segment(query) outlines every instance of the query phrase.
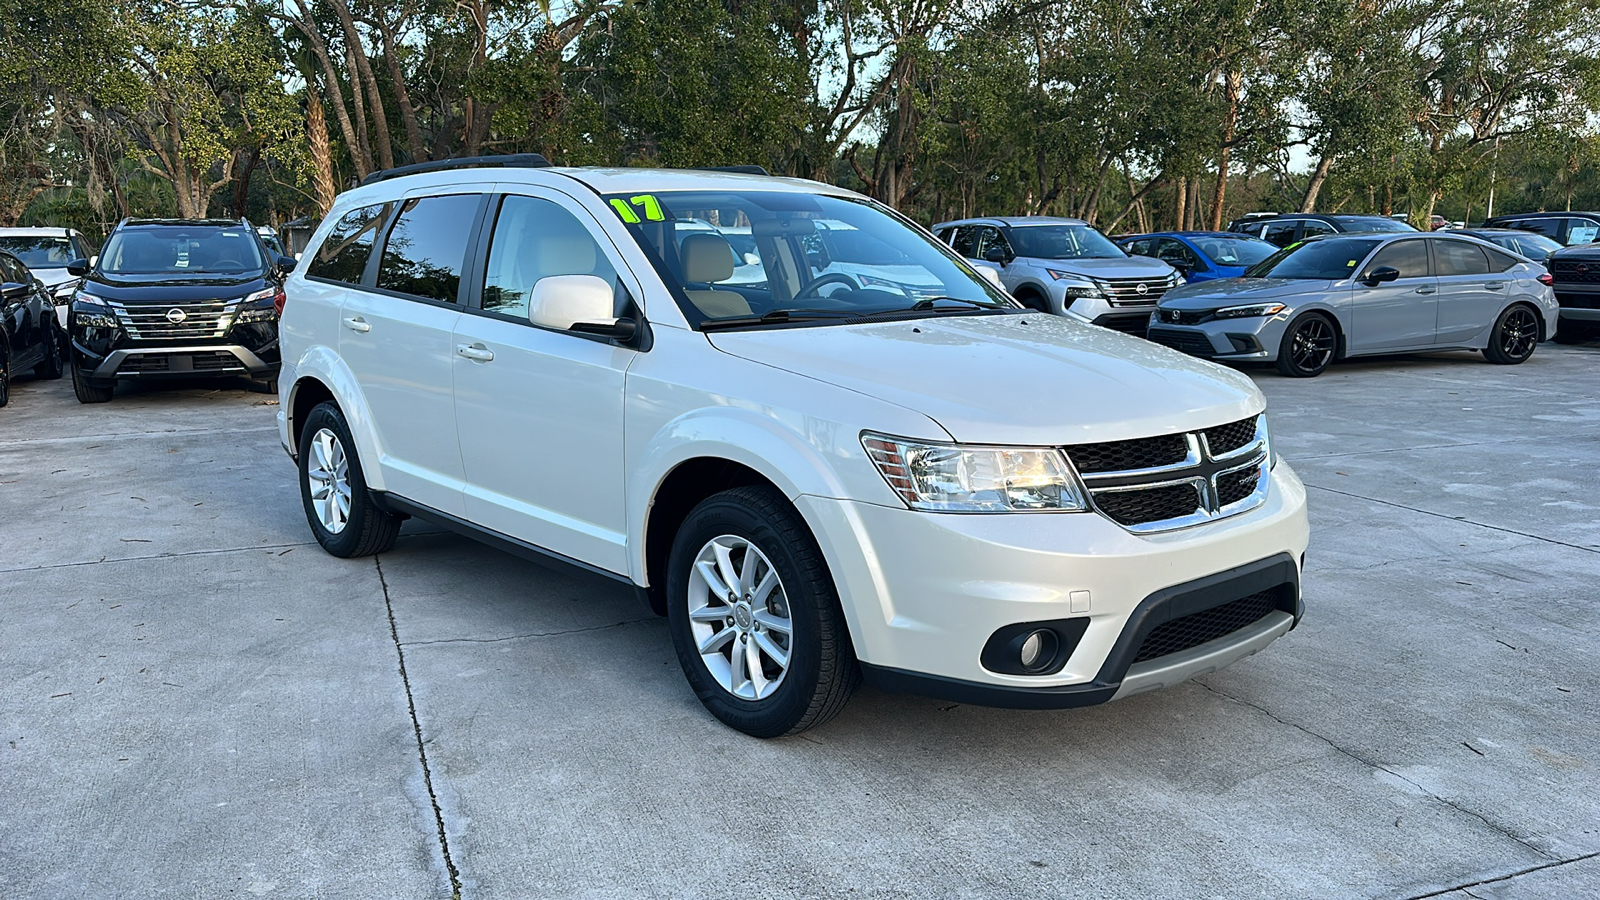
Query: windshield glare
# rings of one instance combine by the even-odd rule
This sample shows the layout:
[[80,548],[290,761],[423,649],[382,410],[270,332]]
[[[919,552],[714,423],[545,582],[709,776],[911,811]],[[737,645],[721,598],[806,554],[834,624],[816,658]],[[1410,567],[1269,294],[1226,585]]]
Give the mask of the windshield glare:
[[1246,272],[1244,277],[1266,278],[1337,280],[1352,277],[1360,262],[1382,241],[1375,239],[1334,239],[1303,242],[1278,251]]
[[1244,237],[1238,238],[1207,237],[1192,239],[1201,252],[1219,266],[1252,266],[1264,260],[1279,250],[1277,246],[1258,238]]
[[724,319],[732,323],[756,317],[829,320],[904,310],[930,311],[1017,308],[1004,295],[946,249],[884,209],[868,201],[822,195],[761,191],[717,191],[619,195],[605,198],[652,257],[664,280],[680,288],[688,304],[684,312],[695,325]]
[[1383,217],[1350,217],[1337,220],[1345,232],[1385,233],[1396,232],[1411,232],[1417,230],[1407,222]]
[[1052,224],[1017,226],[1011,227],[1010,234],[1014,252],[1019,256],[1046,259],[1113,258],[1124,258],[1128,255],[1097,230],[1089,225]]
[[104,274],[118,275],[215,274],[235,275],[261,271],[266,267],[257,240],[249,231],[241,227],[186,225],[166,225],[154,227],[134,227],[116,231],[107,242],[99,258],[99,268]]
[[72,258],[73,251],[69,239],[65,237],[0,237],[0,249],[11,253],[30,269],[51,268],[64,268]]

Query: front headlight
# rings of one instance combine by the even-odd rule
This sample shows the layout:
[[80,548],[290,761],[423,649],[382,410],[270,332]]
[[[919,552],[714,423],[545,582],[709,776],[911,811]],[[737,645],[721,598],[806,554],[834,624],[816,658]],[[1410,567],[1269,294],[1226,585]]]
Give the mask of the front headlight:
[[276,300],[282,292],[281,288],[267,288],[245,297],[241,302],[241,309],[235,319],[235,324],[245,324],[272,321],[278,318],[281,305]]
[[983,512],[1082,511],[1087,507],[1064,453],[1054,448],[983,447],[915,442],[864,432],[861,439],[865,450],[894,492],[912,509],[945,512]]
[[62,301],[70,302],[75,296],[81,284],[81,280],[71,280],[51,288],[53,300]]
[[111,308],[103,299],[77,288],[71,296],[71,313],[74,321],[84,327],[115,329],[119,327],[119,322]]
[[1283,312],[1287,307],[1281,303],[1261,303],[1218,309],[1212,314],[1217,318],[1235,318],[1271,316]]

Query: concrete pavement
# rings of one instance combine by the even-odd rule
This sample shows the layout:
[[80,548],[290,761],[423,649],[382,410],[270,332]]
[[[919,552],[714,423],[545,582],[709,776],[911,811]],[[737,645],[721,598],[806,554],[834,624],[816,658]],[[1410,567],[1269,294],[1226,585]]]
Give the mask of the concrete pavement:
[[614,584],[554,574],[458,537],[409,523],[394,551],[376,560],[336,561],[310,543],[289,462],[277,445],[267,397],[211,388],[123,391],[110,406],[78,406],[67,382],[17,382],[0,426],[0,880],[15,897],[632,897],[746,895],[780,897],[1568,897],[1600,895],[1600,622],[1592,587],[1600,573],[1600,348],[1544,345],[1528,364],[1504,369],[1467,353],[1350,363],[1307,382],[1252,372],[1269,397],[1277,447],[1311,487],[1314,531],[1305,580],[1307,620],[1265,652],[1197,682],[1094,709],[1044,713],[992,710],[862,691],[835,722],[795,739],[758,742],[716,724],[686,688],[662,624]]

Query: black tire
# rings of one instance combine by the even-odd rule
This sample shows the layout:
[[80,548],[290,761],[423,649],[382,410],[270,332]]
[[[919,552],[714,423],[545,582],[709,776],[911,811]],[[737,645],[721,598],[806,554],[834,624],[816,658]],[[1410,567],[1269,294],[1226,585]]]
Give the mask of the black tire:
[[1275,362],[1278,371],[1283,375],[1291,377],[1313,377],[1325,371],[1337,355],[1338,333],[1334,322],[1325,314],[1310,311],[1294,319],[1287,327],[1280,344]]
[[1015,296],[1019,303],[1027,308],[1046,313],[1051,312],[1049,300],[1034,290],[1023,290]]
[[1513,365],[1522,363],[1532,356],[1539,341],[1540,327],[1537,312],[1526,304],[1515,304],[1502,311],[1491,332],[1488,344],[1484,351],[1486,357],[1490,362],[1501,365]]
[[61,378],[65,372],[65,365],[61,351],[61,342],[59,338],[58,330],[53,315],[50,320],[49,333],[46,340],[45,357],[34,367],[33,371],[37,378],[53,380]]
[[9,402],[9,389],[10,383],[9,378],[10,374],[9,361],[5,356],[0,355],[0,407],[6,406]]
[[253,392],[276,395],[279,391],[276,376],[269,379],[248,379],[247,384],[249,390]]
[[1572,321],[1558,323],[1557,331],[1552,339],[1556,344],[1569,345],[1582,343],[1594,339],[1596,333],[1588,328],[1583,327]]
[[114,382],[101,384],[83,374],[75,360],[69,364],[75,394],[79,402],[86,404],[107,402],[111,400],[114,392]]
[[[860,682],[860,674],[834,584],[816,541],[793,506],[777,491],[767,486],[747,486],[712,495],[693,509],[676,533],[669,558],[667,596],[669,628],[682,669],[697,697],[714,716],[728,726],[753,736],[765,738],[796,734],[823,723],[837,715]],[[766,557],[781,582],[783,603],[791,625],[788,666],[773,692],[760,700],[739,698],[716,680],[698,650],[690,622],[690,583],[696,557],[712,540],[727,535],[746,541]]]
[[[324,402],[315,407],[306,418],[299,441],[297,460],[298,478],[307,521],[316,539],[326,552],[336,557],[351,558],[383,553],[393,548],[403,519],[377,507],[367,487],[354,442],[344,416],[335,403]],[[329,431],[338,443],[346,464],[349,504],[342,528],[336,531],[322,523],[314,506],[310,472],[315,458],[314,441],[323,430]]]

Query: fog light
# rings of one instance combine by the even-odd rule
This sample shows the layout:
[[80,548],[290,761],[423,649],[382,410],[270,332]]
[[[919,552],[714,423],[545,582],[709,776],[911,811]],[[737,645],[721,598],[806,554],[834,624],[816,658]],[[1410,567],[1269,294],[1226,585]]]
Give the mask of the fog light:
[[1056,655],[1057,639],[1053,631],[1045,629],[1038,629],[1029,634],[1022,643],[1019,655],[1019,662],[1025,670],[1036,670],[1049,664]]

